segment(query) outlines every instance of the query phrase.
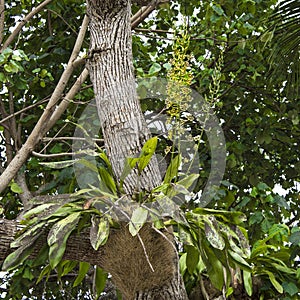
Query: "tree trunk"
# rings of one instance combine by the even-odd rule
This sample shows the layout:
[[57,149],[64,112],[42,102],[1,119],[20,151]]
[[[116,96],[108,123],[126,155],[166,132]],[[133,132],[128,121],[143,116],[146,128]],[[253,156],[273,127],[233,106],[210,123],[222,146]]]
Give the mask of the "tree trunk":
[[[91,37],[88,67],[93,86],[107,152],[117,178],[120,178],[126,158],[138,155],[143,145],[150,137],[150,133],[141,110],[138,100],[133,70],[130,21],[131,9],[129,0],[87,0],[87,12],[90,19],[90,31]],[[131,236],[126,226],[115,232],[110,237],[105,247],[103,267],[112,274],[114,281],[126,299],[187,299],[187,295],[178,271],[178,257],[174,247],[172,234],[164,232],[159,233],[148,225],[140,230],[140,239]],[[136,170],[129,175],[124,184],[125,191],[130,195],[140,189],[150,190],[161,183],[161,178],[156,158],[154,156],[139,178]]]
[[[138,100],[136,89],[136,85],[133,71],[131,39],[130,6],[130,2],[126,0],[103,1],[91,0],[87,1],[88,5],[87,11],[90,18],[90,31],[91,35],[90,50],[90,57],[88,65],[91,80],[93,84],[96,101],[106,147],[108,155],[111,161],[116,176],[120,178],[124,165],[125,159],[129,157],[133,157],[138,155],[143,145],[150,137],[150,133],[142,113]],[[137,172],[132,172],[125,182],[125,191],[130,194],[134,191],[142,189],[150,190],[161,183],[161,178],[157,162],[154,157],[141,176],[138,179]]]

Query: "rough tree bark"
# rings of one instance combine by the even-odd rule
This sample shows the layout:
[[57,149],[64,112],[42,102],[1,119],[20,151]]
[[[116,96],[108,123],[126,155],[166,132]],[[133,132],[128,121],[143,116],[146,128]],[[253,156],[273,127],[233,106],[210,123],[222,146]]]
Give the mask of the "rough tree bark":
[[[138,154],[142,146],[150,137],[150,133],[148,129],[141,110],[136,92],[136,86],[133,71],[131,44],[130,2],[126,0],[122,1],[95,1],[89,0],[88,5],[87,12],[90,19],[90,31],[91,35],[90,50],[90,57],[88,65],[90,76],[93,86],[106,147],[114,170],[117,177],[120,177],[123,169],[125,159]],[[160,183],[161,179],[157,162],[154,158],[139,179],[135,173],[131,174],[125,184],[125,189],[129,194],[137,189],[137,182],[143,189],[150,190]]]
[[[90,32],[91,36],[90,49],[90,57],[88,65],[91,80],[93,84],[96,101],[106,148],[116,175],[119,179],[122,172],[125,159],[139,154],[143,145],[150,137],[150,133],[148,129],[139,104],[136,89],[133,70],[131,29],[130,20],[131,8],[129,0],[87,0],[87,13],[90,19]],[[165,233],[165,238],[148,225],[139,233],[144,245],[137,238],[133,238],[125,226],[108,240],[104,257],[103,267],[112,274],[117,287],[121,290],[126,299],[187,299],[183,283],[178,271],[178,258],[175,250],[171,233]],[[129,195],[138,189],[150,190],[162,182],[156,158],[153,158],[139,178],[136,172],[132,172],[125,182],[125,190]],[[148,264],[146,257],[150,260]],[[154,269],[151,270],[150,263]]]

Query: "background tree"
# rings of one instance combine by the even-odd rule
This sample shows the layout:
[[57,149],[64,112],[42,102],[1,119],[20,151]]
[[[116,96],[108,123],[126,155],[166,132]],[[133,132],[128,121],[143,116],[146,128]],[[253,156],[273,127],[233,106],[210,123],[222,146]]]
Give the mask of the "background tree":
[[[209,100],[222,124],[227,144],[227,166],[224,179],[214,199],[209,205],[210,211],[197,208],[197,201],[182,208],[191,227],[187,229],[174,222],[175,235],[185,232],[189,238],[181,238],[180,251],[180,268],[190,299],[213,299],[222,294],[228,297],[251,298],[272,298],[297,299],[299,291],[299,270],[296,258],[299,253],[299,186],[299,87],[297,81],[286,82],[289,73],[297,78],[298,63],[288,64],[296,69],[283,68],[270,78],[277,66],[274,59],[274,43],[282,44],[282,38],[270,40],[265,21],[274,11],[275,1],[228,1],[220,3],[208,1],[180,1],[151,5],[141,10],[132,4],[133,52],[135,71],[137,76],[167,76],[174,49],[174,39],[187,28],[189,39],[187,52],[193,77],[192,86]],[[2,69],[0,75],[2,89],[0,102],[1,122],[1,211],[5,219],[1,220],[1,261],[8,255],[7,245],[11,241],[15,222],[6,221],[15,219],[21,210],[31,208],[30,199],[35,198],[35,205],[45,202],[52,203],[56,197],[61,203],[78,188],[71,165],[60,170],[40,163],[70,160],[71,144],[75,123],[86,105],[94,96],[83,63],[100,54],[88,51],[92,37],[84,37],[88,20],[84,18],[85,2],[64,1],[16,2],[8,4],[0,3],[3,44],[0,60]],[[25,260],[3,288],[7,291],[6,297],[20,299],[22,294],[40,299],[42,293],[45,298],[90,298],[92,291],[100,293],[107,274],[99,269],[95,271],[83,262],[78,266],[71,262],[60,262],[53,270],[46,266],[45,259],[40,260]],[[95,266],[101,259],[101,255],[107,245],[96,251],[91,248],[89,238],[79,240],[83,251],[78,251],[76,237],[70,236],[64,258],[72,260],[84,260]],[[200,171],[195,193],[204,189],[210,170],[210,153],[207,137],[203,135],[199,156]],[[166,108],[164,100],[157,98],[140,99],[143,111],[160,112]],[[284,14],[289,16],[289,23],[276,18],[277,28],[290,32],[287,25],[297,23],[297,14]],[[41,269],[49,278],[45,289],[43,284],[35,285]],[[197,137],[201,131],[199,125],[192,121],[185,124]],[[238,227],[247,231],[246,240],[235,236],[237,232],[227,230]],[[284,197],[277,194],[273,188],[279,185],[285,189]],[[239,215],[241,211],[247,216],[247,221],[241,224]],[[160,137],[157,151],[163,150],[164,140]],[[103,146],[103,132],[97,140],[99,146]],[[175,24],[184,24],[185,28],[175,31]],[[26,20],[19,27],[13,28],[19,19]],[[217,241],[211,239],[209,227],[217,237]],[[299,48],[293,48],[292,55],[299,55]],[[139,145],[140,148],[149,137],[145,136]],[[251,254],[247,252],[247,238],[250,245]],[[21,158],[17,164],[10,163],[17,158]],[[144,254],[142,262],[149,267]],[[86,281],[80,286],[78,278]],[[76,279],[77,289],[71,286]],[[156,11],[148,17],[156,6]]]

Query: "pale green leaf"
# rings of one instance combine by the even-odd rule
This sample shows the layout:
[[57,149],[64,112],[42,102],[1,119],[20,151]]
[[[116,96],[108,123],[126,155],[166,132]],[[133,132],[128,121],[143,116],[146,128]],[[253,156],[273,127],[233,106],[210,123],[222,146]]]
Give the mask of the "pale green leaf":
[[108,238],[110,229],[109,222],[106,218],[101,218],[97,216],[93,215],[91,219],[92,224],[90,230],[90,240],[92,247],[97,251],[100,246],[105,244]]
[[248,270],[243,270],[243,280],[245,289],[248,295],[251,297],[252,295],[253,290],[252,289],[252,281],[251,272],[247,271]]
[[280,283],[276,280],[275,275],[269,271],[265,270],[265,273],[268,275],[270,280],[272,284],[279,293],[283,293],[283,288]]
[[157,145],[157,141],[158,141],[157,137],[153,137],[148,140],[147,140],[142,149],[140,156],[139,155],[138,168],[139,172],[141,172],[147,166],[150,161],[152,157],[155,152]]
[[13,182],[10,186],[12,192],[16,193],[17,194],[22,194],[23,192],[22,188],[15,182]]
[[51,162],[40,162],[39,164],[47,167],[50,168],[56,169],[60,169],[65,168],[71,166],[75,163],[79,161],[77,160],[65,160],[67,161]]
[[145,209],[141,207],[138,207],[138,208],[134,210],[132,215],[131,220],[129,224],[129,230],[132,235],[133,236],[137,235],[142,226],[144,225],[147,219],[148,213],[149,212]]

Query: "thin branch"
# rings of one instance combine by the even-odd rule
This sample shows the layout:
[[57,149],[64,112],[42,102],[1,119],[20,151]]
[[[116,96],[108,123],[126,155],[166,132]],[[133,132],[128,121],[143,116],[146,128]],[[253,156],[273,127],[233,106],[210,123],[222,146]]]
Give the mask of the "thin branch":
[[3,47],[1,48],[0,53],[10,45],[19,33],[24,25],[35,15],[41,11],[45,6],[52,2],[52,0],[46,0],[43,2],[34,9],[28,14],[25,17],[18,25],[15,29],[7,39],[4,43]]
[[70,24],[59,14],[57,12],[50,9],[48,9],[48,14],[49,12],[54,14],[58,16],[68,27],[72,32],[73,30],[73,33],[77,35],[76,29],[75,31]]
[[23,205],[25,210],[29,208],[29,202],[33,197],[33,195],[28,188],[26,181],[25,173],[23,173],[19,172],[16,178],[16,183],[20,186],[23,191],[23,193],[19,194],[19,197],[22,202]]
[[5,2],[4,0],[0,0],[0,45],[2,44],[3,38],[4,27],[5,17]]
[[143,250],[144,253],[148,264],[152,272],[156,272],[155,271],[151,263],[146,249],[143,241],[138,232],[137,235],[137,236],[142,246]]
[[9,94],[9,114],[13,116],[11,120],[10,121],[10,131],[11,137],[12,137],[14,142],[15,150],[16,152],[18,149],[17,141],[18,139],[17,134],[17,130],[16,119],[14,113],[14,99],[12,91],[10,89]]
[[168,34],[173,35],[176,33],[173,31],[165,30],[145,28],[136,28],[133,30],[140,32],[155,33]]
[[[87,29],[89,20],[87,16],[85,16],[77,39],[70,58],[66,68],[63,73],[45,109],[38,122],[32,131],[28,138],[19,151],[15,156],[4,172],[0,175],[0,194],[6,188],[10,181],[14,178],[21,167],[25,162],[30,152],[32,151],[43,136],[55,123],[57,119],[61,114],[57,113],[57,109],[54,113],[53,111],[57,103],[61,97],[66,86],[74,70],[73,63],[77,57],[81,48],[85,33]],[[84,78],[83,73],[87,76],[88,71],[83,71],[80,77],[80,80],[77,80],[75,84],[76,88],[72,87],[67,96],[70,94],[77,93],[78,89],[78,83]],[[52,119],[50,119],[52,115]]]
[[88,70],[85,68],[77,79],[73,86],[71,88],[62,101],[56,108],[52,115],[51,115],[44,132],[43,134],[50,130],[59,119],[68,106],[71,101],[79,91],[81,86],[88,76]]
[[[6,159],[8,165],[13,159],[13,153],[12,138],[10,130],[11,129],[11,125],[9,121],[6,121],[6,123],[3,123],[4,127],[3,136],[4,136]],[[0,96],[0,114],[4,117],[8,115],[8,114],[5,108],[1,95]]]
[[23,109],[20,110],[16,112],[12,115],[9,115],[4,118],[1,121],[0,119],[0,124],[4,123],[8,120],[14,117],[15,116],[16,116],[23,113],[23,112],[27,112],[25,111],[30,110],[35,107],[42,104],[47,102],[49,101],[49,97],[45,98],[47,99],[43,99],[33,104],[23,108]]
[[156,1],[151,1],[148,6],[143,6],[131,19],[131,28],[133,29],[135,28],[147,18],[151,13],[151,12],[155,10],[155,9],[159,4],[169,2],[169,0],[159,0],[161,1],[154,0]]

